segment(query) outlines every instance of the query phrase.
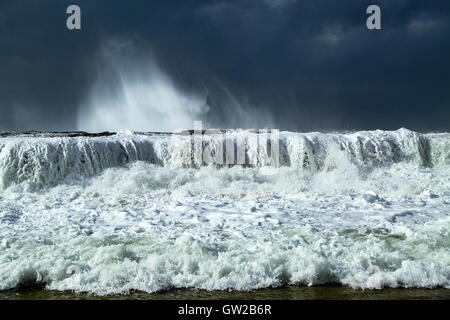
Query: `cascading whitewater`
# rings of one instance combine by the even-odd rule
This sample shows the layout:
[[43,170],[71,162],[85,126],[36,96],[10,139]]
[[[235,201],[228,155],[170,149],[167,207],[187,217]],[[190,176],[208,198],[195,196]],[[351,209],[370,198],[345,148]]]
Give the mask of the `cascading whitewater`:
[[[3,189],[15,183],[27,182],[36,187],[52,186],[66,179],[76,179],[94,176],[109,168],[123,166],[138,161],[142,161],[166,167],[178,168],[195,166],[192,157],[192,146],[202,139],[205,158],[216,158],[219,152],[222,156],[222,162],[210,161],[211,164],[225,164],[226,153],[235,152],[236,144],[243,149],[246,165],[258,167],[271,164],[271,158],[267,148],[256,142],[258,134],[246,131],[232,131],[227,133],[201,136],[197,135],[126,134],[122,133],[103,137],[73,137],[17,136],[0,139],[0,173],[1,185]],[[325,162],[340,153],[357,165],[369,167],[389,166],[399,162],[413,162],[422,166],[431,166],[446,161],[450,158],[448,137],[431,134],[425,135],[402,129],[389,132],[383,131],[361,132],[349,134],[331,134],[311,133],[307,134],[283,132],[279,138],[280,166],[303,168],[313,171],[326,169]],[[226,139],[234,139],[233,150],[226,150]],[[326,164],[338,167],[339,163],[330,163]]]
[[[67,134],[2,134],[0,141],[0,290],[43,284],[49,289],[82,291],[100,294],[125,293],[135,289],[150,292],[173,288],[198,288],[210,290],[246,290],[290,284],[321,285],[335,283],[361,288],[404,287],[450,287],[450,133],[421,134],[404,129],[395,131],[366,131],[338,134],[280,132],[279,137],[279,167],[269,175],[263,169],[274,164],[273,142],[255,143],[262,136],[250,131],[228,131],[224,134],[151,134],[124,132],[94,136]],[[195,160],[195,149],[201,142],[203,157],[201,163]],[[232,165],[239,152],[243,154],[244,164]]]

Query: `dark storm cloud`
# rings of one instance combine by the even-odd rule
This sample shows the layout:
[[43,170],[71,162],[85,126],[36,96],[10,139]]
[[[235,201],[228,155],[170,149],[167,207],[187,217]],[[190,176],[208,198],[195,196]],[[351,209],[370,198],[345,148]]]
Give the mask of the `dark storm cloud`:
[[[395,129],[402,126],[418,130],[449,130],[450,113],[450,1],[403,0],[365,1],[302,0],[170,1],[98,1],[86,0],[70,1],[2,1],[0,7],[0,129],[35,129],[58,130],[75,128],[77,111],[96,77],[98,51],[110,39],[127,39],[134,43],[136,51],[153,53],[164,70],[183,88],[195,90],[206,88],[211,109],[207,117],[210,122],[230,127],[246,126],[227,114],[231,104],[238,104],[249,111],[258,126],[270,125],[287,130],[371,129]],[[78,4],[82,10],[82,31],[69,32],[65,26],[65,9],[70,4]],[[382,31],[370,31],[365,27],[366,9],[369,4],[379,4],[382,10]]]

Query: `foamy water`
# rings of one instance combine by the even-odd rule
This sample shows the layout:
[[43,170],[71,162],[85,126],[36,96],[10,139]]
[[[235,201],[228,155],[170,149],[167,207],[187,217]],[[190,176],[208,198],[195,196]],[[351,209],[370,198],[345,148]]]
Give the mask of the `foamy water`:
[[[151,292],[173,288],[229,289],[244,290],[293,284],[317,285],[342,284],[357,288],[410,287],[450,287],[450,133],[422,134],[403,129],[396,131],[375,131],[338,134],[280,132],[280,168],[271,176],[262,170],[270,161],[265,150],[248,145],[245,149],[246,159],[253,160],[253,165],[219,166],[196,166],[187,152],[196,138],[191,136],[150,135],[128,132],[106,137],[13,136],[0,138],[0,286],[2,290],[43,283],[50,289],[84,291],[98,294],[125,293],[131,290]],[[211,155],[221,151],[222,135],[203,137]],[[248,142],[250,131],[234,131],[234,135]]]

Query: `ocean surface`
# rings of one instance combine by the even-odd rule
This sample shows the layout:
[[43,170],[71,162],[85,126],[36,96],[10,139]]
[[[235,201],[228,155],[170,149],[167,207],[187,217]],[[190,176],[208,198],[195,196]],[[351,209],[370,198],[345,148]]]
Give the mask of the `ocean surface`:
[[[274,143],[254,144],[262,136],[252,131],[239,130],[207,135],[142,133],[127,131],[102,135],[23,133],[0,133],[0,290],[7,292],[27,287],[43,287],[50,292],[61,291],[81,292],[103,296],[140,292],[144,293],[188,289],[245,291],[286,286],[342,286],[353,289],[408,288],[450,288],[450,133],[419,133],[401,128],[396,131],[366,131],[346,133],[307,133],[279,132],[279,157],[274,161]],[[199,144],[203,153],[202,163],[197,162],[192,152]],[[224,160],[237,160],[240,151],[246,162],[235,165]]]

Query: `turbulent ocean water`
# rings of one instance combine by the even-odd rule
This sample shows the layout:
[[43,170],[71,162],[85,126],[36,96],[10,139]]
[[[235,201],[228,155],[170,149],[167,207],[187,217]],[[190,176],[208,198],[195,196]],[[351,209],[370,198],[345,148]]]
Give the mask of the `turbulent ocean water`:
[[198,165],[192,160],[191,147],[199,142],[212,158],[227,158],[232,150],[225,148],[228,138],[221,134],[198,136],[187,134],[174,135],[127,132],[96,136],[69,134],[0,134],[0,290],[43,285],[50,290],[85,292],[101,295],[127,293],[134,290],[152,292],[177,288],[196,288],[210,290],[247,290],[288,285],[343,285],[355,288],[413,287],[418,288],[450,288],[450,133],[419,133],[402,129],[396,131],[366,131],[337,134],[280,132],[279,137],[279,169],[266,170],[271,163],[268,148],[252,144],[255,134],[250,131],[229,131],[233,141],[243,141],[246,164],[237,165],[209,164]]

